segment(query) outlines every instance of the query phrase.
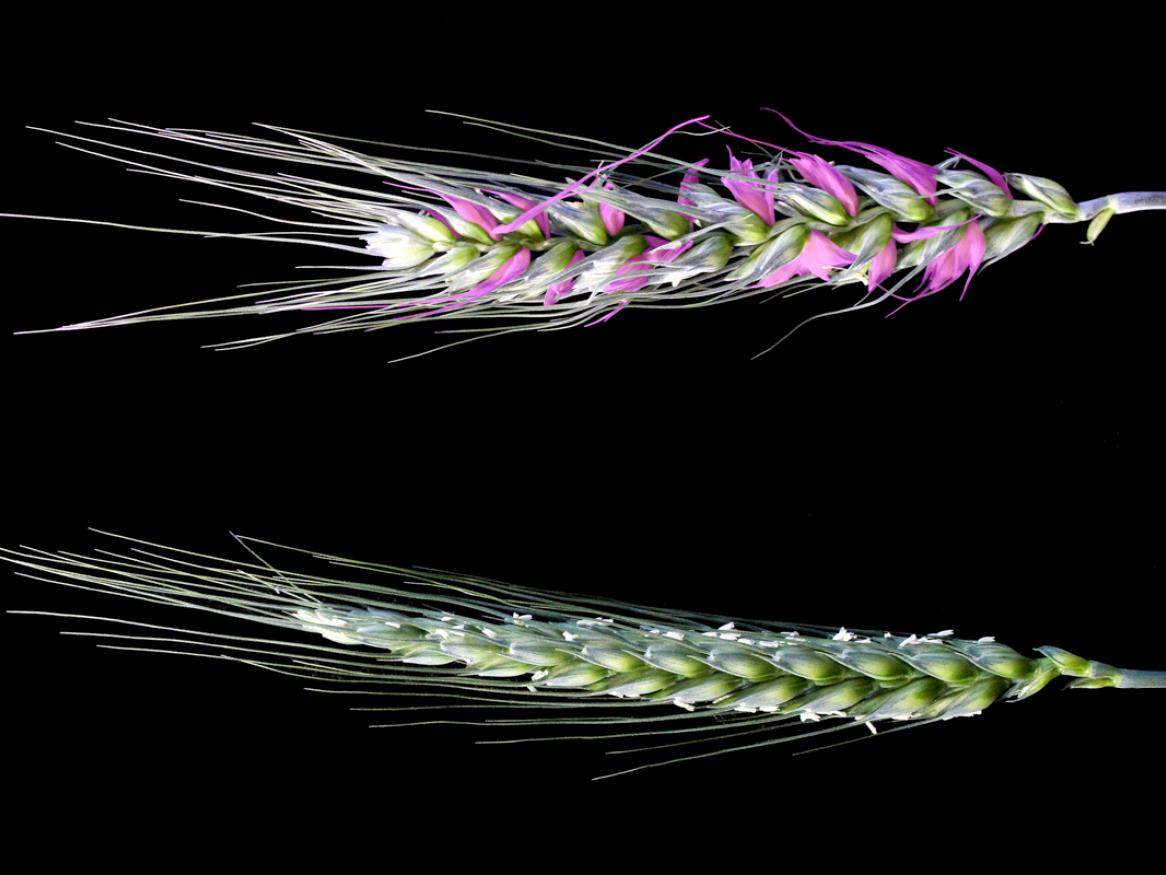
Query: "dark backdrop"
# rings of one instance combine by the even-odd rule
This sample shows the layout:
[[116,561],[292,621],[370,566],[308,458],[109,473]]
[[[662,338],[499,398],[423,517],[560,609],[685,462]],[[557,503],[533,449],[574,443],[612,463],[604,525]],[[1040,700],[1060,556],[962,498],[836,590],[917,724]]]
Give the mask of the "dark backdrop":
[[[923,632],[947,627],[1028,647],[1050,642],[1112,664],[1164,668],[1155,601],[1161,586],[1162,214],[1117,217],[1094,249],[1079,245],[1085,227],[1059,227],[977,279],[963,303],[954,289],[889,319],[870,313],[819,323],[758,362],[749,359],[792,325],[798,304],[747,302],[693,313],[626,312],[600,328],[496,340],[389,367],[386,360],[429,341],[428,329],[301,339],[229,354],[199,348],[256,329],[245,321],[189,323],[5,339],[6,543],[81,550],[98,544],[88,525],[211,552],[232,553],[231,531],[382,562],[445,567],[511,581],[724,613]],[[8,865],[31,870],[640,870],[1115,871],[1160,869],[1161,693],[1055,691],[969,719],[799,758],[769,748],[593,784],[612,761],[587,744],[476,748],[483,731],[445,727],[371,732],[342,699],[307,694],[296,681],[214,663],[112,653],[55,634],[62,621],[5,616]],[[758,135],[789,136],[756,107],[775,104],[813,132],[876,142],[933,161],[950,145],[1004,168],[1053,177],[1082,199],[1125,189],[1166,189],[1160,151],[1159,61],[1138,17],[1107,8],[1087,22],[912,11],[712,8],[635,23],[620,10],[505,7],[428,14],[382,6],[79,13],[46,8],[8,14],[1,210],[194,227],[232,219],[176,203],[204,193],[63,150],[24,125],[55,127],[106,117],[239,132],[256,120],[376,139],[555,158],[543,149],[422,113],[438,107],[637,146],[700,111]],[[4,219],[5,315],[15,331],[229,292],[235,283],[286,277],[303,256],[292,249]],[[2,574],[6,607],[109,612],[104,600]]]

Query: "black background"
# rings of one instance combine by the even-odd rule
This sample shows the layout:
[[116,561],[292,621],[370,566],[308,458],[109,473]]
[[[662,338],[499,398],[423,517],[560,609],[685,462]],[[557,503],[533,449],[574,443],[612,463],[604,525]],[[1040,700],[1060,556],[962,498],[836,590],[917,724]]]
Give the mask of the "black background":
[[[629,312],[596,329],[495,340],[392,366],[385,361],[430,342],[428,329],[297,339],[246,352],[215,353],[199,346],[261,330],[244,319],[26,337],[5,336],[6,543],[82,550],[99,544],[88,525],[209,552],[232,553],[231,531],[369,560],[450,568],[522,583],[725,613],[922,632],[949,627],[1025,647],[1050,643],[1114,664],[1164,669],[1156,604],[1162,576],[1162,214],[1117,217],[1094,249],[1079,245],[1085,227],[1059,227],[977,279],[963,303],[954,290],[888,319],[870,313],[820,323],[757,362],[749,359],[792,325],[798,304],[749,302],[696,312]],[[587,744],[475,747],[485,730],[445,727],[370,731],[342,699],[303,693],[298,682],[217,663],[113,653],[56,634],[61,621],[5,616],[7,865],[30,870],[1152,871],[1160,868],[1163,695],[1152,692],[1050,692],[984,715],[801,758],[770,748],[592,784],[612,761]],[[777,105],[814,133],[875,142],[932,161],[949,145],[1003,168],[1053,177],[1081,199],[1128,189],[1166,189],[1159,140],[1161,69],[1148,22],[1110,7],[1086,21],[907,11],[875,20],[871,11],[708,9],[631,21],[620,8],[577,16],[553,6],[406,13],[387,5],[83,14],[46,8],[12,16],[5,36],[2,210],[192,227],[232,219],[175,202],[204,193],[61,149],[25,124],[59,128],[104,117],[238,132],[258,121],[369,138],[556,159],[560,154],[423,113],[442,108],[637,146],[701,111],[763,138],[781,136],[759,105]],[[3,219],[4,311],[16,331],[229,292],[235,283],[286,277],[303,254],[288,248]],[[4,575],[5,606],[107,612],[120,605]],[[674,152],[696,160],[708,146],[678,139]]]

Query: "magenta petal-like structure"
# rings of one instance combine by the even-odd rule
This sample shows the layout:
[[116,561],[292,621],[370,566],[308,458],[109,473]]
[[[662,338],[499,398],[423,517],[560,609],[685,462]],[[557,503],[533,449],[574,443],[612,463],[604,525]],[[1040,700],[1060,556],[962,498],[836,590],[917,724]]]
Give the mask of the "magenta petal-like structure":
[[858,194],[852,183],[834,166],[819,156],[809,153],[799,153],[789,160],[791,164],[805,180],[835,197],[845,208],[850,216],[856,216],[858,212]]
[[814,229],[809,234],[799,255],[791,261],[764,277],[758,284],[762,287],[772,287],[795,277],[812,275],[824,281],[830,279],[830,270],[848,266],[854,261],[855,255],[841,248],[820,231]]

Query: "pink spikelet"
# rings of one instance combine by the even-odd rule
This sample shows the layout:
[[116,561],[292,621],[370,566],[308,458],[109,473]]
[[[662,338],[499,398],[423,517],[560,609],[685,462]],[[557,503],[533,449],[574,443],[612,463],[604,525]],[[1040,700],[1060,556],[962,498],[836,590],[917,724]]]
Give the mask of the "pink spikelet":
[[[1088,222],[1091,243],[1113,214],[1166,208],[1166,192],[1126,192],[1077,203],[1060,184],[1042,177],[1005,172],[954,149],[935,165],[868,142],[809,135],[773,109],[792,133],[817,147],[811,152],[714,125],[704,114],[673,125],[646,142],[576,165],[558,165],[555,179],[531,175],[529,162],[518,172],[466,168],[366,153],[351,145],[289,130],[267,128],[270,138],[115,123],[100,125],[109,142],[65,132],[62,139],[83,142],[85,150],[164,177],[212,187],[222,198],[258,198],[300,218],[271,218],[271,232],[157,228],[161,232],[259,240],[329,250],[332,274],[188,305],[160,302],[159,308],[62,326],[66,330],[232,315],[291,314],[315,321],[302,327],[227,343],[221,347],[249,346],[306,333],[360,332],[414,323],[468,320],[457,343],[501,333],[603,324],[618,312],[670,306],[692,310],[757,296],[764,289],[783,297],[815,288],[837,288],[854,302],[840,309],[834,296],[824,315],[909,304],[942,292],[963,277],[962,300],[976,272],[1027,245],[1046,225]],[[696,141],[707,156],[710,138],[726,147],[726,162],[674,156]],[[261,169],[235,172],[228,164],[233,155]],[[32,216],[42,220],[117,225],[99,220]],[[869,165],[837,163],[838,153],[865,159]],[[141,148],[144,138],[165,145],[172,153]],[[225,210],[269,216],[222,202]],[[580,137],[561,142],[577,149]],[[338,254],[352,266],[335,265]]]

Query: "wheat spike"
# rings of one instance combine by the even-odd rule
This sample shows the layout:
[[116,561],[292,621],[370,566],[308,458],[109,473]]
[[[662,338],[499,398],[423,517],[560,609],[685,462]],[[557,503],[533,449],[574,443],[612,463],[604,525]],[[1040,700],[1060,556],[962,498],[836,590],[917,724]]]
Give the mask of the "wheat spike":
[[[125,552],[101,550],[90,556],[27,549],[0,551],[24,576],[158,604],[204,611],[266,625],[273,635],[220,634],[104,617],[75,618],[126,625],[126,631],[84,632],[115,648],[191,654],[239,662],[306,679],[332,690],[378,695],[409,687],[444,701],[451,718],[463,707],[565,711],[566,716],[485,721],[511,726],[628,727],[609,737],[709,734],[723,745],[723,737],[769,731],[768,745],[852,728],[918,724],[976,715],[1001,699],[1026,699],[1063,675],[1073,687],[1166,688],[1166,673],[1120,669],[1045,645],[1029,656],[991,639],[965,640],[948,631],[922,636],[742,622],[498,584],[477,578],[364,563],[324,554],[305,554],[375,579],[325,577],[276,568],[265,561],[239,563],[125,538]],[[276,547],[247,539],[242,544]],[[650,747],[681,746],[684,740]]]
[[[418,322],[457,322],[458,343],[502,333],[599,325],[625,308],[700,307],[761,296],[790,296],[817,287],[841,289],[845,298],[831,297],[815,318],[887,305],[894,310],[942,291],[964,278],[963,296],[974,273],[1023,247],[1047,224],[1089,221],[1088,242],[1093,242],[1114,214],[1166,207],[1166,192],[1128,192],[1076,203],[1062,186],[1043,177],[1002,173],[960,152],[933,166],[870,144],[802,135],[818,146],[860,155],[879,168],[830,163],[819,155],[740,135],[701,116],[675,126],[639,149],[463,116],[470,123],[586,153],[589,164],[512,161],[515,172],[476,170],[443,163],[381,157],[355,148],[365,142],[270,127],[281,139],[120,123],[88,125],[117,135],[116,141],[57,131],[69,148],[119,162],[134,170],[267,202],[262,212],[226,203],[199,203],[268,222],[274,230],[253,232],[150,228],[145,230],[296,244],[343,254],[356,264],[318,266],[340,274],[317,280],[272,283],[236,295],[67,325],[71,329],[247,314],[298,313],[310,322],[300,329],[221,344],[227,348],[250,346],[297,334],[361,331]],[[660,150],[667,138],[694,137],[711,150],[732,143],[754,156],[740,161],[731,153],[728,169],[671,157]],[[258,164],[277,162],[272,172],[220,164],[220,155]],[[115,224],[96,220],[34,216],[39,219]],[[154,151],[157,140],[181,154]]]

